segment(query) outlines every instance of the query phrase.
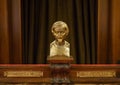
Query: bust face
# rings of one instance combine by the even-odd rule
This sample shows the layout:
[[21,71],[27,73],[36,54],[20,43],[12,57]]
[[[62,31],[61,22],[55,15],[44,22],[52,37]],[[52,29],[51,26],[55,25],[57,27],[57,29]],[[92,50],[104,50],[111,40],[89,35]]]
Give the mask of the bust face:
[[66,23],[61,21],[58,21],[54,23],[52,27],[52,30],[51,30],[58,43],[62,43],[67,35],[68,35],[69,30],[67,24]]
[[60,27],[56,27],[58,28],[54,28],[54,35],[56,39],[62,39],[63,40],[65,38],[66,34],[65,30],[66,32],[66,28]]

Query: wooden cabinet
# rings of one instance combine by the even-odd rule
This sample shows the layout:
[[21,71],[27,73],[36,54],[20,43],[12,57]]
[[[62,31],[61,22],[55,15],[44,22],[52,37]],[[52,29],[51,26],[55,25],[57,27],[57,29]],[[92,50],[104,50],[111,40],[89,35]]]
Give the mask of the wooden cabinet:
[[[50,84],[51,82],[52,77],[51,74],[51,70],[49,66],[51,65],[47,64],[24,64],[26,65],[22,64],[16,65],[18,64],[12,65],[13,64],[8,65],[4,64],[5,65],[0,65],[0,83],[8,83],[14,83],[13,85],[16,83],[21,83],[19,84],[27,85],[29,82],[29,85],[33,83],[36,85],[42,83]],[[92,65],[78,64],[72,64],[70,68],[70,72],[69,77],[72,85],[73,84],[91,84],[96,84],[105,83],[109,84],[110,83],[119,85],[117,84],[119,83],[120,85],[120,65],[113,64],[103,65],[99,64],[101,65],[95,64],[97,65],[90,64]],[[5,84],[0,84],[0,85],[4,85]]]

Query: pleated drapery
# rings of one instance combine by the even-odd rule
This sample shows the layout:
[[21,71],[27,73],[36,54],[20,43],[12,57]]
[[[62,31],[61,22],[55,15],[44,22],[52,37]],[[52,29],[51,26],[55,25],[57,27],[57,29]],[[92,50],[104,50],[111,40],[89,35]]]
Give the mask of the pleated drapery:
[[51,33],[51,28],[52,24],[56,21],[63,21],[67,23],[69,27],[70,32],[66,40],[70,43],[70,46],[71,54],[74,58],[74,63],[88,64],[92,64],[96,63],[97,55],[97,10],[97,0],[22,0],[21,4],[22,8],[21,7],[22,13],[22,26],[23,50],[23,63],[30,63],[34,64],[39,63],[47,63],[46,58],[49,54],[50,43],[54,40],[54,38]]

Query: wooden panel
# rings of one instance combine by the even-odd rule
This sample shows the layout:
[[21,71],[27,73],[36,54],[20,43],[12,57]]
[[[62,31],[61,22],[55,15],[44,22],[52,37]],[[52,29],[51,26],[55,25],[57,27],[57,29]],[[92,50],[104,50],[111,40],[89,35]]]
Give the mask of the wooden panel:
[[[72,65],[71,70],[71,74],[70,72],[71,76],[70,74],[71,78],[71,79],[73,82],[80,83],[119,83],[120,79],[119,76],[120,78],[119,72],[120,74],[120,70],[119,65],[111,65],[113,64],[107,65],[102,64],[100,65],[101,64],[97,65],[86,65],[88,64],[84,65],[85,64],[81,65],[74,65],[76,64]],[[86,73],[81,73],[81,75],[77,75],[77,72],[84,72]],[[113,75],[110,75],[108,78],[108,74],[111,74]]]
[[[24,83],[22,82],[27,83],[50,83],[51,81],[51,73],[50,73],[51,71],[49,66],[51,65],[45,64],[37,64],[35,65],[29,64],[27,65],[0,65],[0,82],[3,83]],[[74,83],[120,83],[120,65],[114,65],[116,64],[112,65],[113,64],[109,65],[93,65],[95,64],[91,65],[85,64],[86,65],[82,64],[80,65],[74,64],[72,64],[70,70],[70,74],[69,74],[71,82]],[[39,77],[38,76],[30,77],[26,77],[28,75],[32,75],[34,74],[29,74],[30,72],[34,72],[37,71],[43,72],[43,76]],[[24,72],[23,74],[26,75],[25,77],[20,77],[21,76],[16,73],[21,71],[22,72]],[[12,75],[16,75],[15,74],[19,77],[12,77],[12,76],[10,77],[10,73],[6,74],[4,73],[7,72],[11,72],[11,71],[15,73],[11,73]],[[77,73],[81,73],[80,72],[87,72],[87,75],[84,73],[84,76],[82,73],[82,76]],[[8,76],[8,77],[6,76],[7,74]],[[93,76],[90,75],[92,74]],[[26,71],[26,74],[25,72]]]
[[[30,82],[28,83],[33,83],[38,82],[36,83],[41,82],[49,83],[50,81],[50,67],[49,69],[48,65],[0,65],[0,82],[3,83],[1,82],[6,83],[4,82],[11,83],[21,83],[26,82],[24,83]],[[39,71],[44,72],[42,77],[8,77],[4,76],[4,72],[6,72],[7,70],[8,72],[11,71],[15,72],[20,71],[25,71],[29,72],[30,70],[30,72],[33,71]]]
[[108,5],[108,0],[98,0],[98,46],[97,53],[98,59],[98,63],[106,63],[107,58],[108,54],[107,51],[108,53],[108,7],[109,3]]
[[112,8],[111,6],[112,13],[112,17],[111,15],[112,21],[111,19],[112,27],[111,25],[112,29],[112,44],[113,52],[112,50],[113,56],[112,54],[113,58],[113,63],[120,63],[120,55],[119,57],[120,49],[120,0],[112,0]]
[[9,36],[10,39],[10,63],[16,63],[17,64],[22,63],[22,39],[21,36],[22,36],[21,32],[22,34],[21,29],[21,0],[9,0],[11,1],[8,0],[8,8],[9,6],[8,10],[9,14],[8,12],[9,16],[8,18],[9,20],[9,29],[10,35],[9,33],[10,37]]
[[8,24],[8,16],[7,12],[8,14],[7,5],[7,0],[0,0],[0,63],[9,63],[9,39],[8,35],[9,37]]
[[0,0],[0,63],[3,63],[1,64],[6,63],[4,64],[11,63],[22,63],[22,47],[21,42],[22,44],[21,33],[21,8],[20,10],[21,6],[21,0]]
[[97,49],[98,53],[97,51],[98,59],[98,63],[120,63],[120,59],[119,55],[120,51],[120,44],[119,46],[120,40],[120,9],[119,11],[120,7],[120,0],[98,0],[98,51]]

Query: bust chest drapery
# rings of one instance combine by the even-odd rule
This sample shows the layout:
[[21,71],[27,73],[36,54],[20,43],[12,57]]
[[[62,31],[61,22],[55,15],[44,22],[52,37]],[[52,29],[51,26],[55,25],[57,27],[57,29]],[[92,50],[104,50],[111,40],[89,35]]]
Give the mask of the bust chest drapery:
[[53,41],[50,45],[50,56],[60,55],[64,55],[69,57],[70,55],[70,45],[66,40],[64,44],[65,45],[58,45],[57,46],[56,41]]

